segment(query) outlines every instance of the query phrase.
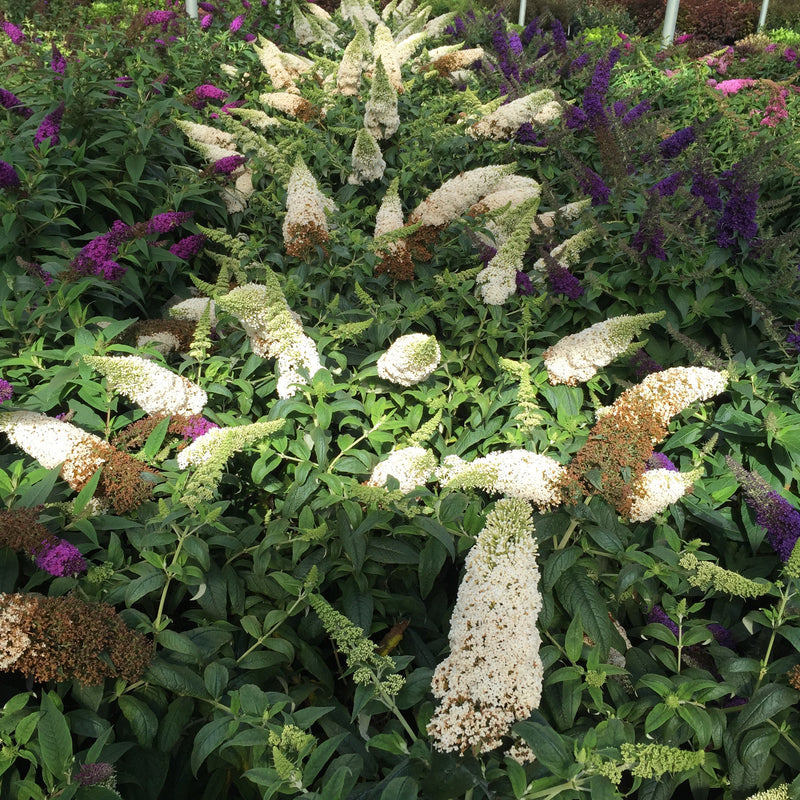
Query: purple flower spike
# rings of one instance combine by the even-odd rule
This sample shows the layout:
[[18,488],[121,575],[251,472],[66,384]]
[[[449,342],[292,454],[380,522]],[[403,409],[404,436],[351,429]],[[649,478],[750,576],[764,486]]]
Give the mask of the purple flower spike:
[[221,158],[213,164],[213,171],[218,174],[229,175],[241,166],[246,160],[244,156],[243,156],[237,154]]
[[56,109],[45,117],[40,124],[37,130],[33,141],[34,147],[38,150],[43,141],[48,140],[51,147],[58,145],[61,123],[65,108],[65,104],[63,100]]
[[720,624],[712,623],[707,626],[713,637],[719,644],[732,650],[736,650],[736,643],[730,631]]
[[516,275],[516,285],[518,294],[528,296],[533,294],[534,290],[532,282],[530,278],[526,273],[517,270]]
[[671,196],[677,191],[680,186],[681,180],[681,172],[675,172],[654,185],[651,191],[655,192],[661,197]]
[[184,438],[193,441],[209,432],[211,430],[220,427],[216,424],[200,416],[191,419],[185,426],[182,431]]
[[179,257],[185,260],[189,259],[198,253],[202,249],[207,238],[204,234],[194,234],[181,239],[170,247],[170,253]]
[[634,371],[634,375],[639,379],[643,379],[648,375],[663,370],[663,366],[654,361],[643,349],[639,349],[631,358],[630,361]]
[[0,160],[0,189],[7,188],[14,188],[20,186],[21,182],[19,177],[13,166],[4,161]]
[[239,31],[243,24],[245,19],[244,15],[239,15],[232,20],[229,26],[230,33],[234,33]]
[[646,464],[647,469],[664,469],[675,472],[679,471],[675,464],[665,455],[661,453],[656,453],[654,452],[647,461]]
[[24,106],[23,102],[14,94],[7,90],[0,88],[0,106],[22,116],[27,119],[32,115],[33,111],[29,108]]
[[26,38],[22,30],[10,22],[1,22],[0,26],[11,39],[14,44],[18,45],[24,42]]
[[569,299],[574,300],[585,294],[584,290],[577,278],[564,266],[559,264],[548,268],[547,277],[550,289],[555,294],[565,294]]
[[648,618],[648,623],[659,623],[665,626],[677,636],[679,635],[679,629],[677,624],[672,620],[669,617],[660,605],[655,605],[649,613]]
[[800,320],[794,323],[793,331],[788,334],[786,341],[789,346],[797,353],[800,353]]
[[51,47],[51,59],[50,66],[52,71],[57,74],[62,76],[66,73],[67,61],[54,42]]
[[192,106],[199,109],[203,108],[211,101],[222,103],[229,95],[223,90],[210,84],[204,84],[194,89],[192,93],[193,98],[192,102]]
[[178,227],[192,217],[192,212],[178,212],[170,211],[155,216],[147,223],[146,230],[146,235],[161,234],[167,233]]
[[742,465],[731,458],[726,456],[726,462],[743,488],[747,505],[756,511],[756,523],[766,529],[766,539],[783,562],[788,561],[800,535],[800,513],[759,475],[754,472],[746,470]]
[[177,15],[174,11],[156,10],[147,13],[144,18],[143,25],[145,26],[158,25],[166,26],[169,22],[177,17]]
[[591,197],[591,205],[595,206],[608,203],[610,199],[610,189],[604,182],[599,174],[586,167],[583,178],[578,181],[583,192]]
[[74,576],[86,570],[86,562],[76,547],[64,540],[60,540],[57,544],[47,547],[37,554],[35,561],[37,567],[56,577]]
[[691,144],[695,141],[695,132],[693,126],[688,126],[677,131],[673,134],[659,143],[659,149],[662,156],[666,159],[674,158],[682,152]]
[[10,399],[13,395],[13,386],[9,382],[4,379],[0,379],[0,403]]

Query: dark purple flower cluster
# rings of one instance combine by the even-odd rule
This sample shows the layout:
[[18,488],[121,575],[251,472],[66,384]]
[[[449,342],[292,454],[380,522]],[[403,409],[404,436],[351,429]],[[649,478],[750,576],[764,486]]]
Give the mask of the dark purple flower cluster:
[[21,29],[12,23],[7,21],[0,23],[0,26],[11,39],[14,44],[18,45],[24,42],[26,38]]
[[143,21],[143,26],[162,25],[162,31],[166,31],[168,24],[177,17],[176,11],[158,10],[147,12]]
[[785,48],[783,55],[786,61],[790,63],[797,61],[800,57],[796,51],[790,47]]
[[229,95],[223,90],[210,84],[204,84],[195,88],[191,94],[191,105],[198,109],[202,109],[210,102],[223,102]]
[[584,52],[570,63],[568,69],[568,74],[571,75],[575,74],[585,68],[589,62],[589,56],[588,52]]
[[630,125],[641,117],[651,109],[651,102],[648,100],[644,100],[637,104],[624,114],[621,120],[621,124],[625,127]]
[[0,87],[0,106],[22,116],[27,119],[31,116],[33,112],[31,108],[25,107],[22,101],[13,93]]
[[648,614],[648,623],[659,623],[665,626],[677,636],[679,635],[679,627],[666,613],[660,605],[655,605]]
[[720,187],[719,180],[713,175],[705,171],[701,164],[695,164],[692,173],[692,184],[689,192],[696,197],[702,198],[709,210],[722,211],[723,205],[720,195]]
[[204,435],[210,431],[219,427],[217,424],[210,421],[201,416],[198,416],[191,419],[183,428],[182,434],[185,439],[192,441]]
[[65,104],[63,100],[54,111],[44,117],[35,134],[33,142],[35,148],[38,150],[40,145],[46,140],[49,140],[50,147],[58,145],[61,123],[65,108]]
[[610,189],[604,182],[601,176],[587,167],[583,167],[583,176],[579,178],[579,185],[582,191],[591,198],[591,204],[594,206],[608,203],[610,199]]
[[800,353],[800,320],[795,322],[792,332],[789,333],[786,340],[787,344],[797,353]]
[[117,280],[124,275],[126,268],[114,261],[120,245],[124,242],[134,238],[136,234],[135,230],[121,221],[116,219],[109,232],[96,237],[82,248],[80,252],[71,263],[70,267],[76,274],[87,276],[92,275],[102,277],[107,280]]
[[654,361],[646,352],[644,349],[640,349],[631,356],[630,363],[633,368],[634,374],[637,378],[642,379],[651,374],[663,370],[663,366]]
[[160,234],[164,234],[173,230],[191,218],[193,212],[179,212],[171,211],[159,214],[153,217],[147,224],[145,229],[146,235]]
[[53,279],[52,275],[41,267],[41,265],[31,262],[26,262],[18,256],[17,262],[25,271],[28,275],[42,280],[45,286],[49,286],[53,283]]
[[9,382],[4,379],[0,379],[0,403],[10,399],[13,395],[13,386]]
[[530,43],[534,36],[539,36],[543,34],[543,30],[539,26],[537,17],[534,17],[525,27],[521,35],[521,40],[524,46],[526,46]]
[[657,193],[661,197],[672,196],[677,191],[681,184],[682,172],[674,172],[654,185],[650,191]]
[[479,251],[479,256],[485,267],[497,253],[497,249],[489,245],[480,242],[477,246]]
[[170,247],[170,253],[179,257],[185,260],[189,259],[198,253],[203,247],[207,238],[205,234],[193,234],[181,239]]
[[567,38],[562,23],[556,18],[551,25],[551,31],[553,39],[555,52],[562,55],[567,52]]
[[74,777],[80,786],[102,785],[112,789],[116,786],[115,773],[115,769],[112,764],[104,762],[85,763]]
[[237,15],[231,22],[229,26],[230,33],[234,33],[239,31],[244,23],[245,17],[244,15]]
[[614,47],[609,51],[608,55],[597,63],[591,80],[583,95],[582,110],[586,118],[585,126],[593,127],[605,125],[607,121],[605,110],[605,102],[610,82],[611,71],[621,55],[619,48]]
[[631,242],[631,246],[645,257],[652,256],[662,261],[666,261],[666,252],[662,247],[667,238],[654,210],[647,209],[642,218],[638,229]]
[[47,572],[51,575],[59,577],[74,576],[86,570],[87,566],[83,557],[75,546],[64,540],[59,540],[58,544],[47,546],[36,555],[35,562],[37,568]]
[[648,470],[657,469],[664,469],[675,472],[679,471],[675,464],[664,454],[654,452],[648,459],[646,463],[646,467]]
[[245,163],[246,159],[244,156],[237,154],[229,156],[220,159],[213,164],[213,171],[218,174],[225,175],[229,175],[232,173]]
[[755,510],[757,524],[766,529],[766,539],[782,561],[788,561],[800,535],[800,513],[758,474],[747,470],[732,458],[726,456],[726,462],[743,488],[747,505]]
[[715,640],[721,645],[730,649],[736,650],[736,645],[735,640],[729,629],[718,623],[712,623],[707,626]]
[[0,160],[0,189],[7,188],[14,188],[20,186],[21,182],[17,173],[13,166],[4,161]]
[[67,64],[67,60],[60,51],[55,43],[52,43],[51,50],[51,58],[50,67],[53,72],[61,76],[65,75]]
[[546,146],[547,141],[543,134],[535,130],[531,123],[523,123],[517,130],[514,137],[517,142],[542,147]]
[[[115,78],[114,82],[116,87],[120,89],[125,89],[130,88],[133,84],[133,77],[125,75]],[[111,97],[119,97],[122,93],[116,89],[110,89],[107,94]]]
[[520,74],[519,67],[517,63],[517,57],[522,51],[522,45],[521,40],[517,37],[514,44],[519,43],[519,53],[515,53],[514,49],[511,45],[504,21],[499,14],[492,18],[496,20],[496,27],[492,34],[492,41],[494,50],[497,56],[497,62],[504,76],[519,83],[520,79]]
[[677,131],[670,136],[659,143],[659,150],[662,156],[666,159],[670,159],[676,157],[695,141],[696,136],[693,126],[688,126]]
[[566,267],[557,262],[547,267],[547,278],[550,291],[554,294],[565,294],[569,299],[574,300],[583,295],[585,292],[579,281]]
[[517,294],[527,296],[532,295],[534,291],[533,284],[529,276],[525,272],[517,271],[515,280],[516,282]]
[[721,185],[728,191],[728,199],[724,206],[722,215],[717,225],[717,242],[720,247],[730,247],[736,244],[738,236],[751,245],[758,234],[756,215],[759,196],[759,187],[744,163],[739,161],[732,169],[722,173]]

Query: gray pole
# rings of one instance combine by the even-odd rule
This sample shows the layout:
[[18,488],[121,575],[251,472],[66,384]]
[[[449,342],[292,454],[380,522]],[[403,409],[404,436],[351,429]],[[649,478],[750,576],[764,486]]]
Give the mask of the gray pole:
[[763,28],[766,22],[767,13],[769,2],[769,0],[762,0],[762,4],[760,14],[757,30],[759,33]]
[[662,31],[662,40],[661,45],[662,49],[669,47],[673,42],[678,12],[680,0],[668,0],[665,15]]
[[525,25],[526,8],[527,0],[521,0],[519,10],[518,24],[521,26]]
[[193,19],[198,19],[198,7],[197,0],[185,0],[185,4],[186,12],[189,17]]

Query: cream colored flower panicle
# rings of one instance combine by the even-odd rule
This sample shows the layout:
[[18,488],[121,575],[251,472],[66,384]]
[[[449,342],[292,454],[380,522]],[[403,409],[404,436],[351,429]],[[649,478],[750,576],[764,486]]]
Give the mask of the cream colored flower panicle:
[[308,101],[296,94],[284,91],[280,92],[276,91],[262,93],[259,97],[259,101],[263,104],[296,118],[302,121],[306,121],[318,116],[318,110]]
[[293,167],[287,191],[287,212],[283,223],[282,230],[287,253],[303,258],[313,251],[315,245],[322,245],[330,239],[326,211],[332,210],[320,191],[316,180],[299,156]]
[[245,120],[255,127],[263,130],[283,124],[281,120],[275,117],[271,117],[262,111],[256,109],[236,108],[229,108],[228,113],[234,116]]
[[400,65],[397,56],[394,40],[391,32],[385,24],[381,23],[375,27],[373,34],[373,46],[374,70],[380,60],[383,64],[388,79],[396,92],[402,94],[403,90]]
[[217,325],[217,319],[215,311],[215,304],[213,299],[204,297],[192,297],[175,304],[168,309],[168,313],[171,318],[175,319],[192,321],[196,322],[200,320],[207,307],[210,305],[210,323],[212,327]]
[[281,51],[274,43],[262,36],[259,36],[259,43],[252,43],[261,64],[266,71],[274,88],[279,91],[284,91],[299,95],[299,90],[295,84],[289,72],[284,65]]
[[363,26],[356,26],[356,32],[354,37],[344,50],[337,72],[336,86],[339,93],[350,96],[357,95],[360,87],[362,74],[371,59],[372,49],[368,31]]
[[380,56],[377,60],[373,75],[369,99],[366,105],[364,117],[364,127],[377,139],[384,139],[389,137],[397,131],[400,121],[398,113],[398,100],[397,93],[388,76]]
[[349,183],[358,185],[380,179],[383,175],[386,165],[379,145],[375,138],[369,130],[362,128],[357,134],[351,158],[353,172],[348,178]]
[[105,376],[111,389],[126,396],[138,405],[149,414],[171,414],[191,416],[200,414],[208,401],[208,396],[202,388],[185,378],[149,360],[136,356],[84,356],[83,360],[93,368]]
[[411,35],[396,43],[395,52],[398,63],[401,66],[406,63],[430,36],[426,31],[420,31]]
[[432,38],[437,38],[443,35],[444,31],[452,22],[455,17],[455,12],[448,12],[432,19],[425,23],[424,31]]
[[280,429],[285,423],[284,419],[259,422],[238,426],[213,428],[196,439],[177,454],[177,462],[180,469],[202,466],[207,463],[219,453],[225,450],[226,458],[250,444],[258,441]]
[[136,340],[136,347],[141,349],[150,346],[165,356],[180,349],[181,344],[180,339],[173,334],[165,330],[139,335]]
[[381,18],[369,0],[342,0],[339,9],[342,18],[365,27],[375,25],[381,22]]
[[501,452],[496,451],[467,463],[456,455],[446,456],[438,473],[442,485],[448,488],[479,488],[488,492],[533,502],[541,509],[554,507],[561,504],[561,484],[567,470],[552,458],[519,449]]
[[759,792],[748,797],[746,800],[789,800],[790,797],[788,784],[782,784],[772,788]]
[[469,209],[471,215],[488,214],[487,218],[481,221],[481,227],[487,229],[490,235],[477,231],[478,238],[490,247],[501,248],[513,234],[518,222],[518,214],[513,212],[527,201],[541,198],[541,185],[533,179],[517,175],[509,175],[496,188]]
[[385,234],[402,228],[404,225],[402,202],[399,196],[399,178],[395,178],[390,185],[385,194],[376,216],[376,220],[374,232],[374,238],[377,238]]
[[47,469],[53,469],[62,463],[61,476],[73,489],[79,489],[107,459],[99,453],[110,451],[110,447],[99,437],[84,431],[71,423],[46,416],[37,412],[17,411],[13,412],[0,412],[0,430],[6,433],[10,441],[36,460]]
[[337,51],[337,45],[334,38],[338,32],[338,28],[329,15],[324,9],[312,2],[301,1],[293,7],[293,28],[298,41],[302,45],[317,44],[327,51]]
[[380,357],[377,363],[378,375],[383,379],[408,387],[424,381],[437,369],[441,359],[441,351],[434,336],[418,333],[401,336],[395,340],[388,350]]
[[500,106],[497,110],[480,120],[467,129],[469,134],[474,137],[489,138],[497,140],[507,139],[525,123],[543,123],[559,117],[561,113],[561,106],[555,101],[552,90],[544,89]]
[[724,391],[727,385],[728,374],[703,367],[674,367],[650,374],[640,383],[628,389],[610,406],[598,410],[598,415],[617,412],[624,413],[632,401],[639,405],[644,404],[652,409],[657,419],[666,426],[673,417],[696,402],[709,399]]
[[488,305],[501,305],[516,292],[516,273],[523,270],[523,260],[531,235],[531,225],[538,207],[539,199],[538,195],[525,201],[506,215],[511,229],[509,234],[500,246],[497,252],[484,269],[476,275],[477,294]]
[[663,317],[665,312],[636,315],[624,315],[599,322],[580,332],[565,337],[544,352],[544,362],[551,385],[562,383],[573,386],[588,380],[596,374],[598,369],[607,365],[629,348],[634,338],[650,325]]
[[646,471],[635,481],[631,489],[632,504],[628,517],[633,522],[640,522],[649,520],[685,495],[699,475],[699,471],[683,473],[674,470],[658,468]]
[[437,71],[440,75],[444,75],[466,69],[484,57],[484,51],[481,47],[455,50],[450,46],[429,51],[428,55],[429,61],[429,68]]
[[[399,196],[399,178],[395,177],[386,192],[377,213],[374,234],[375,239],[404,227],[402,203]],[[407,242],[403,239],[388,242],[375,250],[377,254],[381,259],[381,264],[376,268],[378,272],[386,271],[395,278],[402,276],[413,277],[414,268]]]
[[[175,125],[194,143],[207,145],[211,145],[231,151],[235,150],[234,136],[230,133],[213,127],[192,122],[188,120],[176,120]],[[228,152],[224,155],[229,155],[232,153]]]
[[[563,267],[568,269],[579,261],[582,251],[596,239],[598,234],[593,228],[586,228],[573,235],[551,250],[548,256]],[[547,272],[547,262],[544,258],[540,258],[533,264],[533,268],[542,272]],[[538,220],[534,220],[534,229],[537,225]]]
[[483,752],[497,748],[515,722],[525,719],[539,706],[543,679],[543,667],[539,652],[541,643],[537,622],[542,605],[534,528],[530,504],[518,499],[501,499],[487,516],[485,526],[465,560],[466,571],[458,592],[449,632],[450,654],[436,668],[432,681],[432,692],[439,703],[427,728],[435,749],[445,752]]
[[366,484],[379,487],[386,486],[389,475],[398,481],[400,490],[404,493],[412,491],[416,486],[423,485],[429,480],[437,465],[437,460],[433,453],[419,446],[415,446],[393,450],[388,457],[375,466]]
[[591,199],[587,199],[567,204],[561,207],[556,211],[549,211],[538,215],[534,222],[533,233],[542,233],[545,229],[554,227],[557,218],[560,217],[565,222],[573,221],[579,217],[582,213],[590,207],[591,203]]
[[474,168],[446,181],[423,201],[417,207],[409,216],[409,225],[418,222],[426,226],[446,226],[463,215],[465,211],[494,189],[505,177],[513,173],[516,164],[509,164]]
[[277,277],[265,267],[267,284],[263,285],[252,283],[237,287],[227,294],[217,299],[218,306],[236,316],[241,322],[250,339],[252,351],[257,355],[276,359],[279,375],[277,389],[280,398],[292,397],[296,391],[295,384],[303,384],[308,381],[297,371],[304,368],[311,378],[321,366],[315,344],[305,333],[292,314],[281,291]]

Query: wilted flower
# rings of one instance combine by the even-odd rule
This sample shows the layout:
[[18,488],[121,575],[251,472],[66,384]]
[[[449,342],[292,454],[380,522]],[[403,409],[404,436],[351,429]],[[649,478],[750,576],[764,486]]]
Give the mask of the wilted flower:
[[85,763],[75,776],[75,780],[82,786],[87,786],[100,785],[113,790],[116,785],[116,771],[112,764],[104,762]]
[[378,376],[384,379],[408,387],[424,381],[435,371],[441,361],[441,351],[435,337],[420,333],[403,335],[395,340],[387,351],[379,359],[377,363]]

